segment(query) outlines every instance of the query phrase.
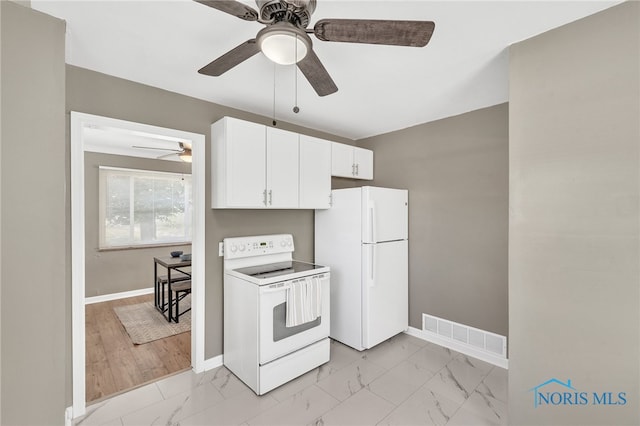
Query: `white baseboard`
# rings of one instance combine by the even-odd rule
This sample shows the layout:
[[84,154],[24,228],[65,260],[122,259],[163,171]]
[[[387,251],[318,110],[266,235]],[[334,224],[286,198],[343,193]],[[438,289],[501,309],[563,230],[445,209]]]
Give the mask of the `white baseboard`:
[[65,410],[65,426],[72,426],[73,424],[73,408],[71,407],[67,407]]
[[85,305],[126,298],[150,294],[154,293],[154,288],[150,287],[152,288],[148,288],[123,292],[91,297],[85,298]]
[[223,355],[219,355],[212,358],[206,359],[203,364],[204,368],[204,372],[212,369],[217,368],[223,365]]
[[456,351],[481,360],[505,369],[508,369],[508,359],[493,355],[484,351],[477,350],[472,347],[449,340],[413,327],[409,327],[405,333],[412,336]]

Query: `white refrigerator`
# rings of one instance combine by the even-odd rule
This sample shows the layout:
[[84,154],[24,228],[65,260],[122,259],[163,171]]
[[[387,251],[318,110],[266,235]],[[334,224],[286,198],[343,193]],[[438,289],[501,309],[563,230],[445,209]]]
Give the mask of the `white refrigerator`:
[[361,188],[340,189],[332,191],[332,207],[327,210],[315,210],[315,262],[331,267],[331,314],[330,337],[358,350],[368,349],[408,328],[408,190],[403,190],[365,186]]

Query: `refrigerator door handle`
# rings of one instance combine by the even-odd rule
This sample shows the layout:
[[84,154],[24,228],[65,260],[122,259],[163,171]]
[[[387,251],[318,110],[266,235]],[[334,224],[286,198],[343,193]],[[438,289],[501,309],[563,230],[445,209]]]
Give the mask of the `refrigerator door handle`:
[[370,273],[369,286],[374,288],[375,284],[375,266],[376,256],[375,252],[376,246],[377,245],[374,244],[370,245]]
[[371,200],[369,201],[370,207],[369,206],[370,225],[370,229],[371,231],[369,236],[370,238],[370,242],[375,243],[377,242],[376,235],[375,211],[375,203]]

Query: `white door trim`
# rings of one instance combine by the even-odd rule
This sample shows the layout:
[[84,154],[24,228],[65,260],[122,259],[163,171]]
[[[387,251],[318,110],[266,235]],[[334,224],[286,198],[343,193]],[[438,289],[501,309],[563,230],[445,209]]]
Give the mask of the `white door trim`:
[[71,192],[71,228],[72,328],[72,351],[73,417],[78,418],[86,413],[85,388],[85,213],[84,154],[83,128],[87,126],[106,126],[179,138],[192,142],[192,178],[194,223],[192,241],[192,301],[191,360],[192,369],[197,373],[205,370],[205,334],[204,330],[205,270],[205,135],[71,111],[70,128]]

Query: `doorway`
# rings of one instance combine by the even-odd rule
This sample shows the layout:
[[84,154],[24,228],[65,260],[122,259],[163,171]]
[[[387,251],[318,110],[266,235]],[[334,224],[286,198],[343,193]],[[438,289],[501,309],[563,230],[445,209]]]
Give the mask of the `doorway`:
[[192,180],[193,228],[191,245],[192,255],[192,286],[191,367],[196,372],[204,371],[204,303],[205,199],[205,135],[199,134],[76,112],[71,112],[70,138],[71,142],[71,211],[72,299],[72,367],[73,398],[72,417],[76,418],[86,414],[85,377],[85,337],[85,216],[85,168],[86,130],[99,128],[114,129],[142,136],[155,136],[160,138],[180,140],[191,145],[192,155]]

